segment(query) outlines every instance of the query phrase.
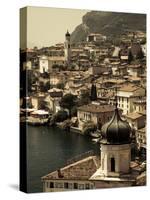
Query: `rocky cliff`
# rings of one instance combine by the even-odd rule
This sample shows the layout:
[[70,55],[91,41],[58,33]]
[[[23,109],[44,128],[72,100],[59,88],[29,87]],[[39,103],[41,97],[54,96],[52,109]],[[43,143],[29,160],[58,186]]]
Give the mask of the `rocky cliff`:
[[94,11],[90,11],[83,16],[82,20],[82,24],[78,25],[72,33],[71,35],[72,41],[73,42],[78,42],[85,41],[86,37],[89,33],[101,33],[107,36],[113,37],[117,37],[126,30],[133,31],[137,30],[146,31],[146,15],[144,14],[136,14],[126,13],[108,12]]

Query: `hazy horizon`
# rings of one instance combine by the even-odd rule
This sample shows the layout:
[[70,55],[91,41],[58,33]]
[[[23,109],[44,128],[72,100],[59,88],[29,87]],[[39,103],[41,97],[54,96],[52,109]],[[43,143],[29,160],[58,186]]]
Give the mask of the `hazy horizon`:
[[27,7],[27,47],[32,49],[35,45],[39,48],[53,45],[57,43],[64,42],[65,38],[65,34],[67,30],[71,33],[73,32],[76,27],[77,26],[82,23],[82,16],[88,12],[88,10],[71,9],[57,8],[37,7]]

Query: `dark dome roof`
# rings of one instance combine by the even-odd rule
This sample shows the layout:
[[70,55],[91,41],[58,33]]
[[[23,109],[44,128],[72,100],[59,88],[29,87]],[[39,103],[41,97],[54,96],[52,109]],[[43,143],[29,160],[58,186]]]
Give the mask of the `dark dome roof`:
[[66,34],[64,35],[69,36],[70,36],[70,32],[69,34],[68,29]]
[[111,120],[102,126],[102,143],[113,144],[126,144],[130,143],[130,135],[131,129],[128,123],[128,122],[125,121],[121,119],[118,109],[116,107],[115,112]]

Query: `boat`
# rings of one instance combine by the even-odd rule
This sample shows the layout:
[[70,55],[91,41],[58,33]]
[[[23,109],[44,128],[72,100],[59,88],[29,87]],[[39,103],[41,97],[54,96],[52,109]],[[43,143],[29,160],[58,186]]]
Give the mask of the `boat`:
[[100,141],[100,138],[94,138],[93,137],[92,142],[97,143]]
[[29,114],[31,115],[29,117],[28,115],[25,119],[25,122],[31,125],[44,125],[48,123],[49,119],[49,112],[44,110],[35,110]]
[[92,136],[94,138],[100,138],[101,134],[100,135],[100,131],[96,130],[98,131],[92,132],[91,131],[90,136]]

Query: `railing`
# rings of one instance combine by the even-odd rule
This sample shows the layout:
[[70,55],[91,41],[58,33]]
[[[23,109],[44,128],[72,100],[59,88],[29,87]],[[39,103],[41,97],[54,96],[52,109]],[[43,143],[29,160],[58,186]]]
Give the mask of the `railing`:
[[88,151],[79,155],[76,156],[66,161],[68,162],[66,164],[68,165],[78,161],[85,158],[89,156],[93,156],[94,155],[94,151],[93,150],[89,150],[91,151]]

